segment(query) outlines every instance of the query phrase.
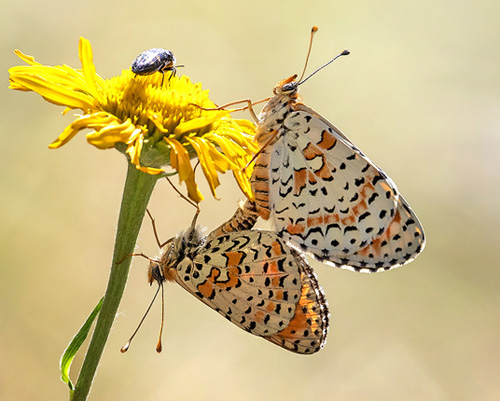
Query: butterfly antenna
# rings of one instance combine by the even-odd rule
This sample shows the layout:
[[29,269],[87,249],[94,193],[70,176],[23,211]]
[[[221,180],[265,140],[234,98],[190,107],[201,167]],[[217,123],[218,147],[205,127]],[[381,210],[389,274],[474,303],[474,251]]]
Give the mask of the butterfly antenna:
[[161,311],[161,324],[160,329],[158,342],[156,347],[156,351],[161,354],[162,348],[162,336],[164,324],[164,288],[163,283],[158,283],[161,287],[162,294]]
[[330,64],[338,58],[342,56],[345,56],[350,54],[351,53],[347,50],[345,50],[339,54],[329,61],[317,69],[307,77],[303,80],[299,80],[299,83],[296,85],[301,85],[318,72]]
[[318,28],[317,26],[313,26],[311,30],[310,39],[308,50],[304,67],[300,78],[299,81],[300,82],[305,74],[306,69],[308,64],[309,59],[312,48],[313,39],[314,35],[318,30]]
[[[163,292],[163,285],[159,281],[159,285],[157,290],[151,302],[144,315],[136,329],[128,341],[120,350],[123,353],[127,352],[130,346],[131,342],[139,330],[141,326],[149,312],[159,292],[161,286]],[[162,328],[163,326],[163,318],[162,320]],[[160,344],[160,348],[161,350],[161,346]]]

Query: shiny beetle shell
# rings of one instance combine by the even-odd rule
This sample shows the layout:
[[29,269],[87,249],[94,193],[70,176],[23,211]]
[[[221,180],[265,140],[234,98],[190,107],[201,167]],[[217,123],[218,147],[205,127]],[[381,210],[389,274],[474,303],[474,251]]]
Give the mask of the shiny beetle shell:
[[164,74],[165,71],[173,71],[174,76],[176,71],[175,64],[176,59],[171,51],[159,48],[152,48],[138,55],[132,63],[131,68],[132,72],[139,75],[148,75],[157,72]]

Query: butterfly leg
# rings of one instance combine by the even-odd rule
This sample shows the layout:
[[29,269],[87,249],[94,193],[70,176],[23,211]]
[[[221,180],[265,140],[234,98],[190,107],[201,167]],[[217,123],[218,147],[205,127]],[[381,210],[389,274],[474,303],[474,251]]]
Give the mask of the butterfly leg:
[[146,209],[146,211],[151,221],[156,241],[159,247],[161,247],[161,243],[159,239],[159,237],[157,231],[155,220],[152,215],[148,209]]
[[249,167],[251,163],[255,161],[260,154],[274,141],[279,132],[279,130],[275,130],[269,133],[270,137],[269,138],[263,146],[254,154],[252,158],[243,169],[244,172],[248,167]]
[[[166,179],[172,187],[179,195],[179,196],[187,202],[198,210],[198,214],[199,212],[199,204],[191,200],[181,193],[179,190],[172,182],[169,178],[168,176],[165,176]],[[198,167],[199,161],[196,165],[194,170],[196,170],[197,165]]]
[[126,256],[116,263],[118,265],[122,263],[123,263],[124,260],[129,257],[135,257],[139,256],[149,260],[151,262],[156,262],[156,260],[149,257],[141,252],[142,253],[135,253],[126,255]]
[[218,107],[214,108],[205,108],[195,104],[191,102],[191,105],[195,106],[205,111],[212,111],[223,110],[227,109],[227,107],[243,103],[247,103],[247,105],[239,108],[228,110],[232,112],[235,111],[242,111],[248,109],[255,123],[259,123],[259,120],[254,110],[253,111],[253,106],[260,103],[268,101],[271,97],[268,97],[255,102],[253,102],[249,99],[244,99],[228,103]]

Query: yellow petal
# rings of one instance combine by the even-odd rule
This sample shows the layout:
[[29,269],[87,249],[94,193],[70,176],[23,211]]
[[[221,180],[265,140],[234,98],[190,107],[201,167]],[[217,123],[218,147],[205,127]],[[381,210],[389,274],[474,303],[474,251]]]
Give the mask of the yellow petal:
[[82,128],[74,125],[74,123],[72,123],[64,129],[64,131],[60,134],[58,138],[52,142],[49,146],[50,149],[56,149],[62,146],[71,140],[80,130],[86,128],[84,127]]
[[233,118],[232,123],[237,125],[241,128],[246,128],[249,133],[254,133],[255,131],[255,123],[254,125],[251,121],[244,119],[234,119]]
[[255,200],[255,198],[250,185],[249,177],[246,172],[241,171],[243,170],[233,170],[233,174],[240,188],[247,198],[253,201]]
[[214,115],[209,118],[204,117],[194,118],[187,121],[179,124],[174,130],[173,135],[178,138],[190,132],[198,131],[204,128],[208,128],[213,122],[220,118],[220,113],[213,113]]
[[258,151],[259,147],[253,140],[253,135],[249,135],[242,131],[237,125],[233,124],[225,124],[213,133],[216,135],[225,137],[231,140],[244,150],[248,154],[252,154]]
[[152,112],[148,114],[148,119],[152,121],[157,129],[161,132],[164,133],[168,134],[169,132],[169,130],[164,127],[163,124],[163,117],[157,113],[154,113]]
[[25,66],[14,66],[9,69],[9,76],[11,83],[15,83],[19,77],[39,77],[51,83],[56,89],[59,84],[71,90],[84,93],[88,95],[89,92],[85,78],[81,70],[76,70],[66,65],[50,66],[37,65]]
[[139,136],[134,142],[129,144],[126,151],[129,155],[132,163],[136,165],[136,166],[140,166],[140,156],[143,146],[144,137],[143,136]]
[[213,195],[217,199],[215,190],[220,184],[218,177],[217,172],[209,154],[210,150],[209,148],[202,138],[194,137],[185,137],[188,141],[194,148],[198,156],[202,170],[206,178]]
[[210,156],[212,159],[218,171],[224,172],[231,169],[231,170],[236,169],[239,167],[235,164],[228,158],[223,154],[217,150],[213,144],[209,142],[207,142],[208,145],[210,149]]
[[83,73],[85,77],[88,86],[90,90],[90,94],[102,104],[101,93],[101,89],[98,85],[98,79],[100,78],[96,73],[95,67],[93,61],[93,56],[92,49],[90,43],[86,38],[80,37],[79,46],[79,56],[82,66]]
[[25,74],[16,76],[11,75],[11,79],[15,79],[15,83],[29,90],[37,92],[44,97],[44,99],[57,105],[67,106],[74,109],[78,108],[84,111],[95,109],[97,105],[96,100],[84,93],[73,90],[67,87],[47,80],[39,76]]
[[150,167],[146,167],[138,165],[136,165],[136,168],[141,171],[148,174],[155,175],[160,174],[166,172],[162,169],[154,168]]
[[41,65],[41,64],[35,61],[34,57],[30,56],[27,55],[20,51],[21,50],[16,49],[15,52],[15,54],[28,64],[33,65]]
[[179,172],[179,180],[180,182],[184,181],[186,183],[189,198],[198,203],[204,199],[195,181],[194,172],[191,165],[188,151],[182,146],[182,144],[175,139],[171,138],[164,138],[167,143],[171,146],[171,154],[170,158],[172,167]]
[[54,141],[49,145],[49,148],[54,149],[61,147],[74,137],[79,131],[86,128],[97,126],[105,126],[112,123],[116,121],[116,117],[112,116],[107,113],[103,112],[98,112],[88,115],[80,116],[68,126],[65,129],[61,135]]
[[96,125],[89,125],[89,128],[94,128],[96,132],[87,134],[87,141],[91,144],[101,149],[106,149],[114,147],[117,142],[129,143],[134,141],[130,140],[131,136],[137,137],[137,133],[135,125],[132,124],[130,120],[120,123],[115,122],[104,125],[94,124]]
[[248,155],[247,151],[226,137],[214,134],[210,136],[210,139],[218,145],[221,149],[223,154],[235,164],[239,166],[244,166],[249,155]]

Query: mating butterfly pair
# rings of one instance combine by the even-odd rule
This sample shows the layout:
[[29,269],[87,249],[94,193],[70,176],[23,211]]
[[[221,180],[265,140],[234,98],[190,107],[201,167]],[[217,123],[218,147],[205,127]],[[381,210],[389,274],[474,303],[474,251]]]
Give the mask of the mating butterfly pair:
[[[251,180],[256,203],[248,201],[238,209],[233,218],[204,238],[195,225],[169,242],[160,260],[150,262],[149,281],[175,281],[193,295],[241,328],[294,352],[311,355],[321,349],[326,342],[329,314],[325,296],[312,269],[296,248],[303,250],[319,260],[336,266],[363,272],[386,270],[408,263],[422,251],[425,241],[421,224],[390,178],[376,166],[334,125],[301,102],[297,92],[301,83],[293,76],[280,82],[274,89],[274,95],[264,107],[259,117],[256,139],[262,149],[256,158]],[[276,231],[252,230],[258,216],[271,220]]]

